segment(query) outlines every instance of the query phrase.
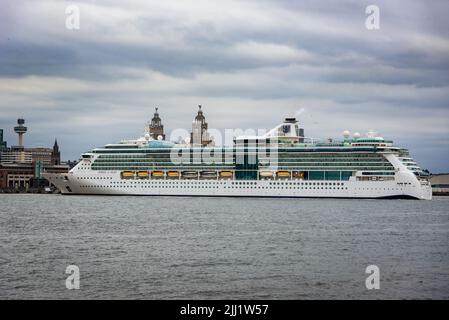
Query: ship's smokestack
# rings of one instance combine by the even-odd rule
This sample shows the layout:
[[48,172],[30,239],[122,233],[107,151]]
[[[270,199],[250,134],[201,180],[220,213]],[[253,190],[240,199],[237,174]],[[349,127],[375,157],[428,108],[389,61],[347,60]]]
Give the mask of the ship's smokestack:
[[291,123],[295,124],[298,123],[297,119],[295,118],[285,118],[285,121],[283,122],[287,123]]

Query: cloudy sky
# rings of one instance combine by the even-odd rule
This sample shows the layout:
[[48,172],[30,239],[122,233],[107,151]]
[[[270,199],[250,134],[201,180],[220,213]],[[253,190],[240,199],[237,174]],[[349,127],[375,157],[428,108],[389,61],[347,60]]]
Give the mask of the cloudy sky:
[[[157,104],[167,132],[175,128],[189,128],[198,104],[202,104],[210,127],[222,130],[226,128],[269,128],[300,110],[299,117],[307,136],[340,138],[344,129],[365,133],[371,128],[409,149],[421,166],[435,172],[449,172],[449,1],[316,1],[308,0],[254,1],[210,0],[180,1],[124,0],[47,1],[2,0],[0,15],[0,124],[10,145],[18,143],[12,129],[18,116],[26,118],[29,131],[25,138],[26,146],[51,146],[57,136],[65,159],[77,159],[81,153],[95,146],[139,136]],[[375,3],[380,9],[380,30],[369,30],[365,27],[366,7]],[[66,29],[66,7],[76,4],[80,11],[80,29],[74,30]]]

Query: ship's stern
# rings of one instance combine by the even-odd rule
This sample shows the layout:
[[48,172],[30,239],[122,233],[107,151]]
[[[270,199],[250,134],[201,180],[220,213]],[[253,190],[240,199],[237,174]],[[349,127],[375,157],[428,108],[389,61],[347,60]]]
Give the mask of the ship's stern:
[[432,200],[432,189],[431,185],[429,181],[423,180],[424,181],[420,181],[421,187],[420,199],[425,200]]

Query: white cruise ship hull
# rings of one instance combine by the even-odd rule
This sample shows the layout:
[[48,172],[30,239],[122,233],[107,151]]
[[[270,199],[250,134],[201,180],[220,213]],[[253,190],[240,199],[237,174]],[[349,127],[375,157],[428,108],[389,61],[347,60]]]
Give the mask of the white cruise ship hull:
[[93,173],[87,174],[59,174],[45,173],[44,177],[59,189],[64,195],[111,195],[144,196],[192,196],[215,197],[277,197],[300,198],[406,198],[428,200],[432,199],[432,192],[430,184],[421,182],[412,175],[402,175],[398,173],[394,180],[386,181],[334,181],[270,180],[248,181],[226,180],[207,180],[135,179],[129,180],[121,179],[119,173]]

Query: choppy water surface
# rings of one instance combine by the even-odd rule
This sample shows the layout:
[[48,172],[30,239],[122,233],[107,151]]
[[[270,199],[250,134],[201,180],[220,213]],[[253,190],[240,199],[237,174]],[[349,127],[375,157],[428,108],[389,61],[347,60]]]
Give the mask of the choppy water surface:
[[[374,299],[449,298],[449,198],[436,198],[431,201],[383,200],[286,199],[183,198],[171,197],[124,197],[33,195],[0,195],[0,299],[29,298],[180,299]],[[67,290],[65,286],[65,268],[72,263],[80,267],[81,290]],[[375,263],[380,269],[380,290],[367,290],[365,286],[365,267]]]

